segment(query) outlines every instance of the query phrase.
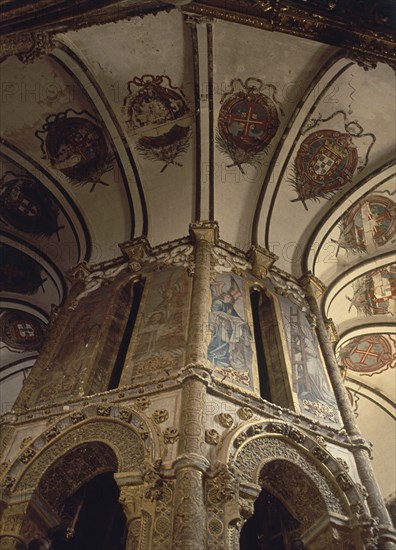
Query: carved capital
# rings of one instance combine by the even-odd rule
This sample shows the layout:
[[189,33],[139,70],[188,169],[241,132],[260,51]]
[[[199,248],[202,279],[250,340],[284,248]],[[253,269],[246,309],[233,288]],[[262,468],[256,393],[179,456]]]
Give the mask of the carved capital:
[[299,280],[303,288],[304,288],[308,295],[312,296],[316,299],[320,298],[326,289],[326,286],[316,277],[310,272],[305,273]]
[[247,257],[252,265],[252,271],[255,276],[262,279],[266,277],[270,269],[275,262],[279,257],[267,249],[259,246],[252,246],[247,253]]
[[133,272],[137,272],[141,270],[144,264],[148,261],[152,254],[152,250],[147,238],[141,237],[131,241],[127,241],[118,245],[125,258],[127,259],[129,269]]
[[328,319],[325,319],[325,325],[328,337],[329,342],[333,343],[331,344],[336,344],[339,340],[339,339],[336,327],[334,322],[332,318]]
[[198,222],[191,224],[189,230],[191,238],[194,243],[202,241],[205,241],[212,244],[217,244],[219,236],[219,228],[217,222],[211,221],[205,221],[201,222]]

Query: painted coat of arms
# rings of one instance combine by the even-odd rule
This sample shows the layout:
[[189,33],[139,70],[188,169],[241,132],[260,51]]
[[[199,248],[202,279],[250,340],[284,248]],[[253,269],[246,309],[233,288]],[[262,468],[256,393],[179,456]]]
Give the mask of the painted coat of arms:
[[188,149],[191,133],[192,117],[185,96],[180,88],[172,85],[171,79],[167,76],[161,75],[144,75],[140,77],[134,77],[128,84],[129,95],[124,99],[124,111],[128,117],[126,123],[133,133],[139,135],[137,149],[148,159],[165,163],[161,171],[162,173],[170,164],[183,166],[175,160]]
[[371,376],[376,373],[377,374],[391,368],[395,368],[396,362],[395,342],[392,337],[378,334],[372,334],[370,335],[364,335],[353,338],[340,348],[338,352],[338,358],[342,365],[358,373]]
[[[344,127],[342,131],[326,128],[317,130],[306,137],[301,143],[296,156],[289,180],[297,193],[298,197],[290,202],[301,201],[307,211],[306,200],[318,201],[322,198],[329,199],[340,189],[352,181],[353,176],[356,170],[360,171],[367,165],[369,153],[376,139],[373,134],[363,134],[363,128],[356,122],[347,122],[346,114],[342,111],[338,111],[325,119],[319,118],[310,122],[303,134],[320,123],[326,122],[340,114],[344,116]],[[357,142],[357,138],[364,138],[369,136],[371,143],[367,149],[364,159],[360,158]]]
[[384,245],[394,237],[396,233],[396,204],[389,198],[379,195],[370,195],[356,203],[340,220],[340,236],[337,243],[342,248],[353,253],[366,252],[370,246],[380,247]]
[[0,180],[0,215],[6,223],[11,225],[20,230],[29,233],[48,237],[55,233],[58,235],[58,231],[64,227],[58,225],[57,221],[59,209],[48,191],[41,183],[31,176],[19,175],[7,171]]
[[[233,79],[230,86],[232,90],[224,94],[221,100],[221,106],[218,119],[218,129],[216,139],[219,149],[231,158],[233,162],[232,166],[237,166],[243,174],[242,164],[253,164],[260,160],[260,155],[265,154],[272,139],[275,135],[279,126],[278,107],[280,113],[284,114],[276,97],[276,86],[264,84],[261,80],[254,78],[248,78],[244,83],[239,79]],[[268,95],[262,93],[263,88],[267,90]]]
[[0,335],[4,346],[11,350],[36,350],[40,348],[44,341],[47,330],[43,322],[29,314],[23,311],[9,310],[4,310],[0,315]]
[[[48,116],[41,130],[35,132],[36,137],[40,140],[43,157],[49,159],[52,167],[57,169],[67,176],[74,185],[84,185],[92,182],[91,192],[98,183],[106,186],[109,184],[100,180],[103,174],[112,169],[112,158],[102,128],[97,124],[95,119],[86,111],[78,112],[68,109],[67,111]],[[92,118],[94,122],[88,117]]]

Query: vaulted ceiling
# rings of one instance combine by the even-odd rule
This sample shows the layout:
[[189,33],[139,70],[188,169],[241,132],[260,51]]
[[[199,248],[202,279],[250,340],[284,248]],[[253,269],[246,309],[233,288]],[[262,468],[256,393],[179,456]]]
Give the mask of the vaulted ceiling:
[[159,2],[41,2],[19,12],[14,2],[4,2],[0,25],[3,35],[0,165],[0,226],[3,238],[1,267],[2,391],[3,412],[9,409],[19,385],[36,358],[53,308],[63,303],[68,290],[67,272],[83,260],[92,264],[122,256],[118,244],[145,235],[153,246],[185,236],[192,221],[211,219],[218,221],[221,239],[245,252],[253,245],[265,247],[278,256],[275,266],[298,278],[309,270],[327,286],[321,305],[325,317],[333,320],[339,339],[336,356],[347,371],[346,381],[354,405],[368,436],[377,443],[377,456],[392,456],[391,442],[378,437],[378,424],[394,434],[396,343],[394,332],[396,273],[393,253],[396,233],[395,206],[395,93],[393,17],[391,2],[373,2],[370,12],[359,11],[359,2],[311,2],[307,12],[307,2],[194,2],[178,8]]

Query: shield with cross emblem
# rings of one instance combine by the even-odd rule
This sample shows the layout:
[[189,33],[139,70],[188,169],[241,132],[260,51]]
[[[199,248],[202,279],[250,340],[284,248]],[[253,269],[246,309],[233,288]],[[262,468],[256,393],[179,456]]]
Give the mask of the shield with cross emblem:
[[390,367],[395,367],[396,363],[396,351],[392,337],[384,335],[374,334],[372,335],[365,335],[354,337],[341,347],[338,353],[340,362],[346,367],[356,372],[369,375],[376,373],[382,372]]
[[[279,126],[279,119],[275,96],[276,87],[264,84],[259,80],[251,77],[244,83],[237,78],[231,84],[232,92],[224,94],[218,120],[217,144],[220,150],[230,156],[234,163],[243,172],[241,165],[245,163],[252,164],[257,160],[259,155],[265,152],[276,133]],[[268,88],[272,98],[260,91],[264,87]],[[242,90],[235,91],[237,83]]]

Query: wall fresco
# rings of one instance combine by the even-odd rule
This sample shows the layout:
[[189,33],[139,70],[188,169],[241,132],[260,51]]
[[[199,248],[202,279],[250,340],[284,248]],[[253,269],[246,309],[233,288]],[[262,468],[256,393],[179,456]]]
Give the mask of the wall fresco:
[[367,253],[369,248],[373,247],[378,248],[383,246],[394,238],[396,233],[396,205],[394,201],[382,195],[373,194],[366,197],[355,204],[341,219],[339,224],[340,234],[337,244],[342,248],[349,252],[356,253]]
[[133,364],[134,375],[145,374],[158,368],[177,368],[182,365],[187,338],[188,312],[190,281],[184,269],[176,269],[156,273],[151,280],[146,282],[145,292],[147,297],[141,306],[142,316],[134,337]]
[[389,335],[372,334],[370,335],[363,335],[355,337],[348,341],[338,350],[337,355],[338,361],[345,367],[360,374],[371,376],[374,374],[378,374],[396,366],[396,339]]
[[211,285],[212,302],[208,325],[210,336],[207,352],[207,357],[214,367],[221,369],[224,374],[237,383],[252,387],[253,383],[252,375],[253,355],[253,336],[248,321],[246,298],[244,294],[244,286],[241,278],[231,274],[217,274],[215,280]]
[[316,418],[323,422],[338,423],[339,419],[338,409],[331,385],[326,373],[316,336],[305,315],[298,307],[283,297],[279,297],[290,359],[292,367],[293,390],[297,398],[302,413]]
[[396,265],[393,265],[374,270],[356,279],[352,284],[353,296],[347,298],[350,302],[349,312],[353,306],[358,314],[369,316],[370,315],[396,315]]

